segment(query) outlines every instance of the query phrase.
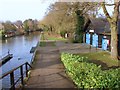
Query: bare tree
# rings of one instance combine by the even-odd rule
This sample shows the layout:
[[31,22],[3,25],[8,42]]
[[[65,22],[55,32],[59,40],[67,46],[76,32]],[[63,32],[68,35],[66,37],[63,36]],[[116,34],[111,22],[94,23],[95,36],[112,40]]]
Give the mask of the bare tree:
[[[115,2],[117,0],[114,0],[114,3],[115,4],[107,4],[104,2],[101,4],[105,15],[110,25],[111,33],[111,56],[116,59],[118,59],[118,22],[119,12],[120,1],[118,0],[119,2]],[[114,11],[112,16],[109,15],[109,13],[106,8],[106,4],[108,6],[114,5]]]
[[85,16],[85,18],[88,18],[88,14],[91,15],[90,11],[91,12],[93,12],[97,9],[95,8],[98,8],[98,3],[82,2],[73,2],[75,3],[67,2],[56,2],[56,3],[50,6],[49,8],[49,12],[47,12],[47,14],[45,18],[41,21],[41,24],[47,25],[48,27],[52,27],[54,32],[61,33],[59,32],[66,30],[64,31],[73,32],[75,31],[77,22],[76,13],[77,10],[81,10],[82,11],[81,15]]

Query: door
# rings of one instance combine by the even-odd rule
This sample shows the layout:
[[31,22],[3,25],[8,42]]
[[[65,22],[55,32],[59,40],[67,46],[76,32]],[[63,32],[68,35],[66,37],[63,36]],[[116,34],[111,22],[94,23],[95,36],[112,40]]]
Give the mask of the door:
[[90,44],[90,34],[88,33],[86,33],[86,44]]
[[98,47],[98,35],[96,34],[95,33],[92,37],[92,46],[94,47]]

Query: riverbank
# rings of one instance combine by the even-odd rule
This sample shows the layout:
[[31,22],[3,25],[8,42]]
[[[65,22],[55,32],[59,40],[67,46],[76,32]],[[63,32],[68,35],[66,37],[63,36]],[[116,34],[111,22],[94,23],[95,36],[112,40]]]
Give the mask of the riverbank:
[[[40,38],[40,32],[34,32],[32,33],[28,34],[30,35],[23,35],[14,37],[8,38],[4,40],[3,39],[1,43],[2,47],[2,52],[1,50],[2,54],[1,52],[2,55],[1,56],[8,52],[8,49],[12,55],[13,53],[13,58],[6,63],[0,67],[2,69],[2,73],[1,74],[7,73],[9,71],[21,65],[26,62],[30,63],[33,55],[33,53],[30,53],[31,48],[35,46],[36,46],[36,45],[38,42]],[[8,77],[4,78],[3,77],[2,83],[2,87],[5,88],[5,87],[8,88],[10,84],[10,78]],[[14,76],[17,78],[20,76],[19,70],[17,71],[16,71]]]
[[0,38],[2,40],[4,40],[10,38],[20,36],[27,35],[37,32],[41,32],[38,30],[34,31],[26,32],[23,33],[15,34],[7,34],[3,36],[3,34]]

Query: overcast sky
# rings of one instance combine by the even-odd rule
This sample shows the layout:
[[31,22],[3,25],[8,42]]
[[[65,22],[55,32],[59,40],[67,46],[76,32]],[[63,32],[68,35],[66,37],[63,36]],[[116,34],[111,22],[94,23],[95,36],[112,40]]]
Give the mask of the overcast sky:
[[[40,20],[43,19],[44,16],[47,9],[50,4],[55,2],[57,0],[0,0],[0,21],[4,21],[9,20],[13,22],[17,20],[21,20],[24,21],[26,19],[30,19],[28,18]],[[111,11],[113,10],[111,8],[110,10],[110,6],[108,10]],[[102,12],[102,11],[103,10],[99,11]]]
[[39,0],[0,0],[0,21],[4,21],[8,20],[13,21],[20,20],[24,21],[26,19],[30,19],[28,18],[35,19],[41,20],[45,14],[46,11],[51,2],[50,0],[49,1]]

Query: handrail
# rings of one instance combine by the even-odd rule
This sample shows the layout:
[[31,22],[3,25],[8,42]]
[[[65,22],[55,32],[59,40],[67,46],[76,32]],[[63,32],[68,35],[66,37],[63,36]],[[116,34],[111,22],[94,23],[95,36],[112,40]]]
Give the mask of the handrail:
[[[30,64],[27,62],[13,69],[6,73],[4,73],[1,77],[0,75],[0,79],[1,79],[9,75],[10,75],[10,81],[11,85],[10,89],[15,90],[15,86],[17,83],[18,82],[21,80],[21,85],[24,86],[24,75],[26,73],[26,77],[28,77],[28,73],[29,69],[28,69],[27,65],[31,68],[33,67],[31,66],[35,57],[35,56],[37,49],[36,50],[35,48],[35,52],[33,54]],[[15,81],[14,80],[14,71],[18,70],[20,67],[20,72],[21,76]],[[26,71],[25,73],[23,73],[23,65],[25,65]],[[39,40],[36,46],[36,48],[40,45],[39,44]]]
[[3,78],[12,72],[18,69],[19,67],[24,65],[25,63],[13,69],[8,72],[3,74],[0,78],[1,80]]
[[[35,52],[33,54],[30,64],[27,62],[13,69],[6,73],[4,73],[1,77],[0,75],[0,79],[1,79],[9,75],[10,75],[10,81],[11,85],[10,89],[15,90],[15,86],[21,79],[21,85],[24,86],[24,74],[26,74],[26,77],[28,77],[28,71],[29,71],[27,66],[29,66],[31,68],[33,67],[31,66],[35,57],[35,56],[37,49],[36,49],[35,48]],[[15,82],[14,77],[14,71],[19,69],[20,67],[20,73],[21,75]],[[26,72],[24,73],[23,72],[23,65],[25,65]],[[39,44],[39,41],[36,46],[36,48],[40,45]]]
[[[21,80],[21,85],[25,86],[24,85],[24,76],[23,69],[23,65],[25,65],[26,71],[26,77],[28,77],[28,73],[29,69],[28,71],[28,65],[31,69],[33,67],[27,62],[17,67],[2,75],[0,78],[1,79],[9,75],[10,73],[10,77],[11,89],[15,90],[15,86],[17,83],[17,82]],[[19,69],[20,67],[20,73],[21,75],[18,80],[17,79],[15,83],[14,79],[14,71]]]
[[12,72],[16,70],[27,63],[32,69],[32,66],[27,62],[15,68],[4,74],[0,77],[1,80],[3,78]]

